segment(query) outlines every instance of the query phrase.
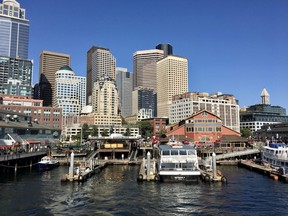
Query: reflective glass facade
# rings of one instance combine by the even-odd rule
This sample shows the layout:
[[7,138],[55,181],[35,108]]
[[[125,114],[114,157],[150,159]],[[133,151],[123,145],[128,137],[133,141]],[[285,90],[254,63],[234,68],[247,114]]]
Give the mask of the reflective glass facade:
[[3,94],[21,95],[24,96],[31,96],[32,90],[31,84],[32,80],[31,81],[32,73],[32,68],[33,64],[31,60],[13,58],[11,57],[6,57],[0,56],[0,92]]
[[0,36],[1,34],[0,43],[0,55],[3,56],[15,57],[19,58],[28,59],[29,34],[29,21],[25,19],[25,9],[20,8],[20,4],[15,1],[7,1],[3,0],[3,4],[0,4]]

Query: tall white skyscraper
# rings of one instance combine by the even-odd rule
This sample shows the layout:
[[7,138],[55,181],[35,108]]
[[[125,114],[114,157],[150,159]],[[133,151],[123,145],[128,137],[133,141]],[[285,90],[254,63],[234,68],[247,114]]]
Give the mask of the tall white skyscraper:
[[55,77],[55,89],[53,97],[53,106],[63,108],[62,112],[63,116],[67,116],[70,114],[74,114],[79,115],[81,110],[86,104],[86,77],[76,76],[75,74],[69,66],[63,66],[56,72]]
[[133,81],[133,74],[129,72],[127,68],[124,68],[116,67],[116,84],[118,89],[119,95],[119,105],[122,117],[123,116],[131,115],[132,113],[132,101]]
[[108,77],[114,79],[115,79],[116,60],[114,56],[111,54],[110,49],[93,46],[87,53],[87,104],[91,106],[92,100],[92,95],[94,83],[95,81],[100,79],[104,77]]
[[184,93],[188,91],[188,60],[182,57],[169,55],[163,59],[157,62],[157,117],[169,117],[169,106],[172,102],[172,96]]

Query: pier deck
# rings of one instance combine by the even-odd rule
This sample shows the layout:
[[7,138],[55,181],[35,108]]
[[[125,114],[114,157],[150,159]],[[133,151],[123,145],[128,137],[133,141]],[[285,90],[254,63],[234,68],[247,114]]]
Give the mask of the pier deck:
[[278,180],[278,179],[283,182],[288,183],[288,176],[282,175],[275,169],[269,166],[265,165],[257,164],[251,160],[242,160],[238,162],[238,166],[241,167],[243,167],[259,173],[265,175],[274,179],[274,180]]

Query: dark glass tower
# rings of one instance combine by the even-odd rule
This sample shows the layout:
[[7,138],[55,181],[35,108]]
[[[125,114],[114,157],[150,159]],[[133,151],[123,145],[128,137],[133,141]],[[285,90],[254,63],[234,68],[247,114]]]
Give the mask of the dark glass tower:
[[173,55],[173,47],[169,44],[158,44],[156,47],[156,49],[163,50],[164,52],[164,57],[168,56],[169,55]]

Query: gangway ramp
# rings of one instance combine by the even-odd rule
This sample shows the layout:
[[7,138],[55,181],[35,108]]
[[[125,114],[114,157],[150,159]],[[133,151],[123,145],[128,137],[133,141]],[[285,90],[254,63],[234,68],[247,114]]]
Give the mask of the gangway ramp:
[[221,160],[229,158],[239,157],[240,156],[251,155],[260,153],[260,150],[258,149],[249,149],[247,150],[246,150],[234,152],[225,153],[225,154],[216,155],[216,160]]
[[138,154],[138,149],[134,150],[132,150],[130,157],[130,161],[135,161],[136,160],[137,152]]
[[92,159],[97,155],[98,151],[98,150],[91,152],[87,157],[86,161],[88,161]]

